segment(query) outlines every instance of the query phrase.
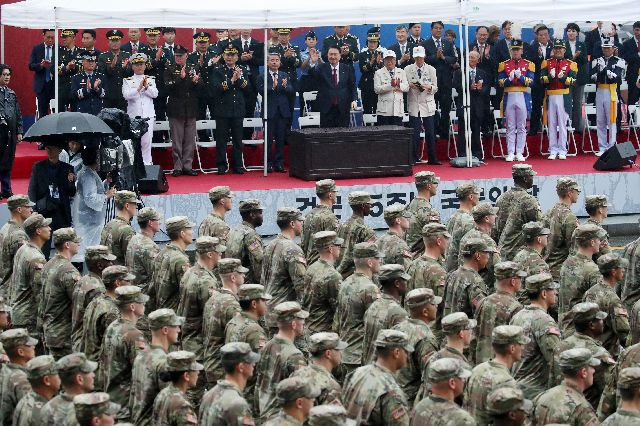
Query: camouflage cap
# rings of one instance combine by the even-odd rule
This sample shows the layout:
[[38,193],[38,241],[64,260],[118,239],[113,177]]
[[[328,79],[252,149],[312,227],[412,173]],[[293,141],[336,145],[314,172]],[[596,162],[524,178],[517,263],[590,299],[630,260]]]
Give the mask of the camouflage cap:
[[557,180],[556,186],[556,190],[559,191],[566,191],[575,189],[576,190],[580,191],[581,189],[576,180],[572,178],[564,177],[562,177]]
[[372,200],[370,194],[365,191],[355,191],[348,194],[348,201],[349,205],[372,204]]
[[314,245],[318,249],[326,248],[333,245],[338,246],[342,246],[344,243],[344,239],[337,237],[337,233],[333,231],[320,231],[313,234]]
[[545,227],[542,222],[527,222],[523,227],[523,232],[526,238],[530,238],[543,235],[550,235],[550,229]]
[[461,253],[463,254],[470,255],[479,252],[488,252],[497,253],[497,249],[488,245],[487,241],[481,238],[471,238],[464,243],[461,247]]
[[131,281],[135,279],[135,275],[130,273],[128,267],[121,265],[113,265],[106,268],[102,271],[102,279],[104,283],[111,283],[117,280],[122,280]]
[[142,203],[138,200],[137,196],[134,192],[126,190],[120,190],[115,193],[114,198],[115,202],[120,204],[129,203]]
[[303,220],[302,212],[296,208],[290,207],[282,207],[277,210],[277,221],[285,220],[290,221]]
[[442,330],[445,335],[455,334],[463,330],[475,329],[477,325],[477,321],[474,319],[469,319],[466,313],[462,312],[455,312],[444,317],[441,321]]
[[226,246],[221,243],[220,239],[216,237],[206,236],[201,236],[196,239],[195,248],[196,252],[202,254],[214,251],[220,253],[224,253],[226,250]]
[[573,306],[571,310],[573,322],[582,323],[594,320],[603,320],[607,317],[607,313],[602,311],[597,303],[589,302],[582,302]]
[[316,190],[316,194],[325,194],[331,192],[335,192],[337,191],[336,182],[332,179],[324,179],[322,180],[316,181],[315,186]]
[[521,269],[520,265],[518,263],[510,261],[504,261],[496,264],[494,267],[495,278],[498,280],[513,278],[513,277],[526,278],[527,276],[527,272]]
[[373,243],[369,242],[363,242],[354,245],[353,254],[353,259],[362,259],[375,257],[380,258],[384,257],[384,254],[380,251],[379,251],[377,246]]
[[574,231],[574,236],[576,240],[583,241],[588,241],[594,239],[600,239],[605,238],[607,234],[605,230],[599,226],[591,223],[586,223],[578,226]]
[[308,381],[301,377],[290,377],[280,381],[276,387],[276,394],[279,401],[282,404],[301,398],[316,399],[320,394],[320,388],[315,384]]
[[374,342],[374,347],[379,348],[395,348],[397,347],[405,349],[408,352],[414,352],[414,347],[410,344],[409,337],[406,333],[397,330],[389,329],[383,329],[378,332],[376,340]]
[[34,207],[35,203],[32,202],[27,195],[20,194],[16,194],[8,198],[7,203],[7,207],[10,211],[18,208],[19,207]]
[[58,373],[56,362],[53,356],[49,355],[40,355],[42,356],[37,356],[27,362],[26,366],[27,376],[30,379],[37,379],[43,377],[47,375],[57,375]]
[[149,326],[151,330],[157,330],[163,327],[175,327],[184,326],[185,318],[177,315],[173,309],[165,308],[161,308],[163,309],[158,309],[152,312],[148,315]]
[[160,220],[161,216],[159,212],[155,208],[151,207],[145,207],[138,211],[137,218],[138,223],[146,221],[155,220]]
[[411,309],[423,306],[427,304],[438,305],[442,302],[443,298],[435,295],[432,289],[428,288],[417,288],[410,291],[405,295],[405,306],[410,309]]
[[416,186],[421,186],[433,183],[440,183],[440,178],[436,176],[435,172],[427,171],[422,171],[414,174],[414,179]]
[[120,405],[116,403],[111,402],[109,394],[104,392],[94,392],[77,395],[73,398],[73,404],[76,418],[79,423],[84,424],[89,422],[92,417],[99,417],[103,415],[109,415],[114,416],[120,411]]
[[249,301],[259,299],[267,300],[271,300],[272,296],[265,292],[264,286],[257,284],[244,284],[239,287],[237,295],[239,301]]
[[495,327],[492,332],[492,343],[497,344],[517,344],[524,345],[530,343],[530,338],[524,335],[524,330],[522,327],[513,325],[501,325]]
[[597,261],[599,271],[603,274],[607,273],[614,269],[621,268],[626,269],[629,265],[629,261],[626,259],[615,253],[608,253],[599,257]]
[[542,290],[551,289],[559,290],[559,284],[553,280],[553,277],[548,273],[541,273],[530,276],[525,279],[525,289],[529,291],[533,291],[537,292]]
[[242,212],[249,212],[259,210],[264,210],[264,208],[259,200],[255,199],[246,199],[239,202],[239,211]]
[[28,217],[22,224],[23,228],[28,235],[33,235],[37,229],[45,227],[50,226],[52,219],[50,218],[44,218],[44,216],[38,213],[34,213]]
[[98,364],[95,362],[88,360],[85,354],[81,352],[77,352],[65,356],[59,359],[56,364],[59,374],[90,373],[96,371]]
[[429,382],[436,383],[448,380],[452,378],[468,379],[471,375],[471,371],[465,368],[463,363],[461,360],[454,358],[441,358],[430,363],[428,369],[427,375]]
[[498,215],[498,208],[491,205],[491,203],[486,202],[482,202],[473,207],[472,212],[473,221],[478,222],[487,216],[494,215]]
[[299,303],[291,301],[283,302],[275,306],[273,310],[273,315],[277,322],[283,322],[290,321],[296,319],[305,319],[309,316],[309,312],[303,310]]
[[458,185],[456,189],[456,194],[458,198],[459,199],[463,199],[468,196],[475,193],[476,194],[480,194],[480,189],[475,184],[471,183],[465,183]]
[[204,370],[204,366],[196,361],[196,357],[195,353],[188,351],[181,350],[168,353],[166,357],[166,371],[171,372],[198,371]]
[[532,166],[528,164],[514,164],[512,167],[512,176],[514,177],[529,176],[536,176],[537,174],[532,168]]
[[78,243],[83,239],[77,235],[75,229],[70,227],[65,227],[67,228],[62,228],[58,229],[53,232],[53,239],[55,244],[58,244],[66,242],[74,242]]
[[397,264],[386,264],[380,267],[378,278],[381,281],[385,281],[397,279],[409,280],[411,277],[411,275],[407,274],[403,265]]
[[312,407],[309,413],[307,421],[308,426],[346,426],[348,423],[347,413],[345,408],[341,405],[335,404],[325,404]]
[[116,255],[111,254],[108,247],[103,245],[95,245],[86,247],[85,254],[85,259],[90,261],[95,260],[102,260],[113,261],[117,259]]
[[244,342],[230,342],[221,347],[220,352],[222,362],[243,363],[256,364],[260,359],[260,355],[252,350],[249,344]]
[[640,387],[640,367],[629,367],[622,369],[618,377],[618,381],[617,386],[620,389],[636,389]]
[[585,207],[590,208],[609,207],[608,199],[606,195],[587,195],[585,198]]
[[423,226],[422,231],[422,237],[429,237],[434,236],[441,235],[447,238],[451,238],[451,235],[449,234],[445,225],[437,222],[433,222],[427,224]]
[[511,387],[501,387],[493,390],[487,397],[487,409],[490,415],[500,415],[508,413],[512,411],[523,411],[529,415],[533,409],[533,404],[531,400],[525,399],[523,393],[519,388]]
[[38,344],[38,340],[30,336],[28,331],[24,328],[17,328],[11,329],[5,331],[0,334],[0,341],[5,349],[15,348],[19,346],[34,346]]
[[592,351],[586,348],[572,348],[564,351],[560,354],[558,364],[563,371],[568,371],[577,370],[589,366],[595,367],[601,364],[600,360],[594,357]]
[[244,267],[239,259],[231,258],[223,258],[225,259],[220,259],[217,266],[219,274],[229,274],[234,272],[246,274],[249,270],[248,268]]
[[223,198],[228,197],[234,197],[235,194],[231,191],[229,186],[216,186],[211,188],[208,192],[209,198],[212,203],[213,203]]
[[406,209],[407,205],[396,203],[389,206],[384,209],[383,216],[385,220],[389,220],[398,218],[402,217],[411,218],[413,214]]
[[343,350],[347,347],[347,343],[340,340],[340,336],[336,333],[332,332],[319,332],[315,333],[308,338],[308,347],[309,353],[314,354],[322,351],[334,349],[337,350]]
[[166,220],[166,231],[169,233],[182,230],[182,229],[195,227],[195,223],[191,222],[187,216],[175,216]]
[[132,285],[127,285],[116,288],[115,292],[116,298],[116,303],[120,306],[133,303],[140,303],[144,304],[149,300],[149,296],[142,293],[141,289],[139,287]]

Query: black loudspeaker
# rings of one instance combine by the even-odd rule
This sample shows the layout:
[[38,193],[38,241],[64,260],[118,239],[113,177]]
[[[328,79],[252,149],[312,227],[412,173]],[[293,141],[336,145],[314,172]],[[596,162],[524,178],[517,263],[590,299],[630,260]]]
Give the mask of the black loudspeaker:
[[169,188],[168,182],[160,166],[156,165],[145,165],[146,177],[139,180],[138,183],[138,188],[141,194],[157,194],[167,192]]
[[637,153],[633,145],[630,141],[629,141],[615,145],[603,153],[594,164],[594,169],[601,171],[619,170],[626,166],[630,166],[634,164],[637,158]]

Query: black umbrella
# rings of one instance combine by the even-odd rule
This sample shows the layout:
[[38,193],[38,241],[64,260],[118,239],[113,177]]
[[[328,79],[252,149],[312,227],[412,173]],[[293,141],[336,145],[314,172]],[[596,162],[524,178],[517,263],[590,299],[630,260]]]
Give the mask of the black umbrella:
[[63,112],[45,116],[34,123],[26,133],[23,139],[27,141],[37,141],[47,144],[59,144],[62,142],[74,139],[76,140],[88,137],[113,134],[113,132],[107,124],[99,118],[91,114],[75,112]]

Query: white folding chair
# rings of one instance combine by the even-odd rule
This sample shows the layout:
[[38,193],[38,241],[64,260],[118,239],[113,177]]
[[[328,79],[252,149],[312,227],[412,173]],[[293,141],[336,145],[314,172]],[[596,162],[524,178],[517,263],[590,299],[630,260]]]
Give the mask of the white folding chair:
[[363,114],[363,125],[366,126],[373,126],[377,124],[377,115],[375,114]]
[[631,140],[631,132],[633,131],[635,137],[635,141],[637,146],[636,151],[640,151],[640,141],[637,130],[640,128],[640,106],[636,104],[628,106],[628,133],[627,140]]
[[35,102],[35,121],[36,121],[40,118],[40,114],[38,102],[38,100],[36,97]]
[[57,111],[57,103],[55,98],[53,99],[51,99],[49,103],[49,107],[52,114],[56,113]]
[[303,101],[304,105],[302,106],[304,115],[308,115],[306,114],[311,110],[310,105],[311,107],[310,103],[316,100],[318,91],[309,91],[307,92],[303,92]]
[[588,105],[595,105],[592,103],[587,103],[588,94],[591,93],[595,93],[597,89],[596,86],[596,84],[590,83],[591,84],[586,84],[584,88],[584,98],[585,106]]
[[[264,132],[263,122],[262,118],[258,117],[253,118],[244,118],[243,123],[243,127],[253,129],[253,135],[252,139],[243,139],[243,145],[251,145],[255,146],[260,145],[265,145],[264,134],[262,139],[258,138],[259,132]],[[243,166],[246,170],[253,171],[260,171],[264,170],[264,165],[252,166],[246,166],[244,159],[244,155],[242,155]]]
[[[453,110],[449,112],[450,125],[449,126],[449,136],[447,146],[447,154],[449,159],[458,158],[458,153],[456,139],[458,133],[455,129],[454,125],[458,124],[457,110]],[[455,154],[453,158],[450,153],[452,144],[453,146]]]
[[298,119],[298,124],[300,129],[302,129],[306,127],[320,127],[320,116],[318,115],[310,115],[306,116],[300,117]]
[[[214,173],[218,169],[204,169],[199,150],[202,148],[209,148],[216,147],[215,137],[216,121],[214,120],[197,120],[196,123],[196,149],[195,149],[200,171],[204,174]],[[198,131],[203,131],[212,132],[213,136],[210,141],[200,141],[198,138]]]
[[[590,105],[586,104],[585,107],[585,112],[583,133],[582,140],[582,151],[585,153],[593,153],[597,151],[594,147],[593,139],[591,133],[592,130],[597,132],[597,125],[590,125],[590,118],[594,118],[593,119],[595,123],[597,119],[597,113],[595,105]],[[585,143],[587,138],[585,135],[585,131],[587,135],[589,143],[589,149],[586,148]]]
[[151,148],[168,148],[172,147],[169,122],[168,120],[164,120],[160,121],[155,121],[153,129],[154,133],[157,132],[169,132],[169,139],[165,142],[151,142]]
[[410,119],[409,121],[409,113],[403,113],[402,121],[403,125],[405,123],[409,123]]
[[[493,158],[500,158],[505,157],[505,151],[502,144],[502,138],[504,137],[506,143],[506,128],[500,128],[499,121],[504,118],[500,109],[497,109],[493,111],[494,124],[492,134],[491,150],[491,154]],[[496,137],[497,137],[500,154],[498,155],[495,154],[495,143]]]

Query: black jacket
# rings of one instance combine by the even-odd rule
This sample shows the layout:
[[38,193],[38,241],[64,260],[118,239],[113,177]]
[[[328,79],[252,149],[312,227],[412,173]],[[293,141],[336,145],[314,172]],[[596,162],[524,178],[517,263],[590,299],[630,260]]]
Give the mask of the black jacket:
[[310,68],[310,75],[317,81],[318,92],[316,100],[316,107],[319,112],[324,113],[328,112],[332,105],[334,97],[337,97],[339,110],[343,113],[350,111],[351,106],[351,102],[357,100],[357,92],[354,69],[351,65],[340,62],[338,69],[338,83],[337,88],[333,86],[331,65],[326,62]]
[[[49,160],[45,159],[34,164],[33,166],[29,184],[28,194],[30,199],[36,203],[34,210],[41,214],[47,218],[52,218],[51,229],[57,229],[71,226],[72,222],[71,211],[71,197],[75,196],[76,192],[75,182],[68,181],[68,173],[74,173],[73,167],[66,163],[59,161],[56,166],[54,175],[49,176]],[[50,186],[59,193],[59,198],[52,198],[51,193]]]

